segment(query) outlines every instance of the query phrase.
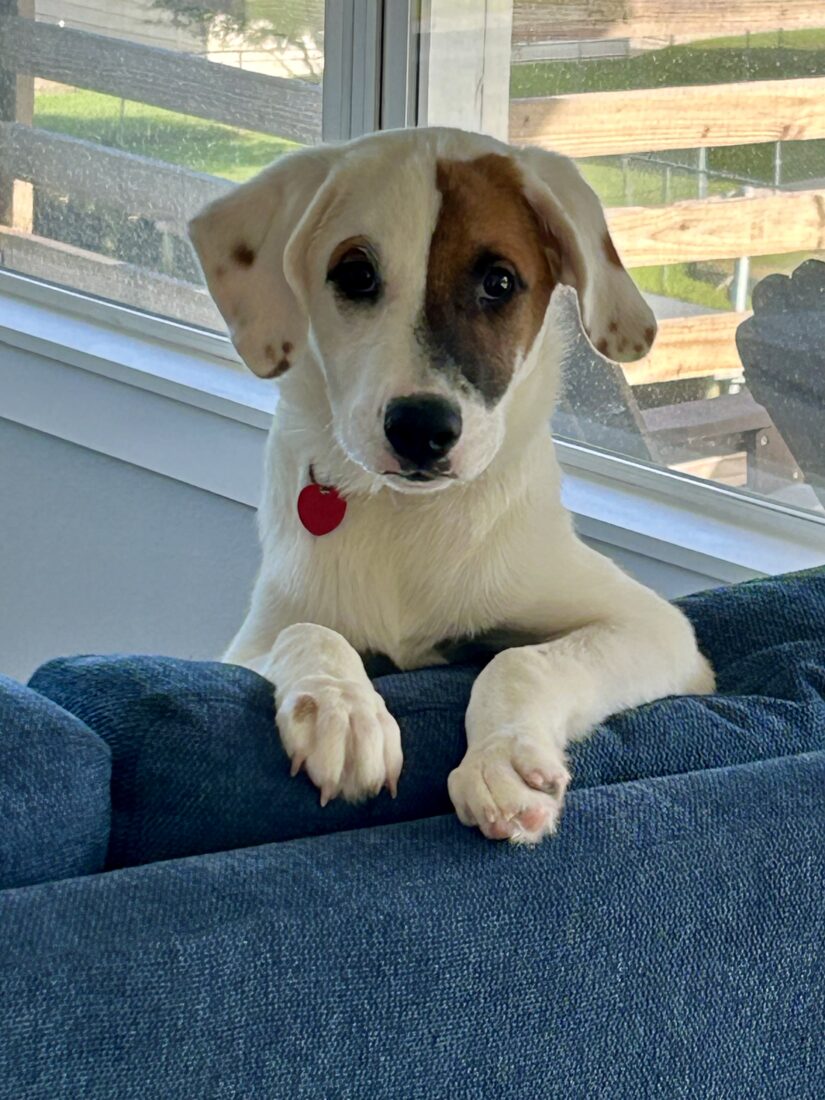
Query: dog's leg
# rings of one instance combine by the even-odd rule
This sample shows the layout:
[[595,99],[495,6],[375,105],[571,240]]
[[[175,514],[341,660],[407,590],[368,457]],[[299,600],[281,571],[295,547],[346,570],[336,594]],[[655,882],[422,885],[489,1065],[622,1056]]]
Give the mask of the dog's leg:
[[398,726],[367,676],[361,658],[343,636],[321,625],[295,622],[284,603],[259,582],[254,591],[249,613],[222,660],[252,668],[276,687],[276,721],[285,750],[292,760],[293,776],[303,767],[321,791],[322,805],[338,795],[352,802],[377,794],[385,784],[394,796],[403,760]]
[[354,802],[377,794],[385,785],[394,797],[403,761],[399,727],[368,678],[359,654],[339,633],[317,624],[299,623],[281,630],[265,662],[257,669],[276,686],[276,721],[285,750],[291,759],[293,776],[303,767],[320,792],[322,806],[337,796]]
[[289,617],[288,610],[277,596],[270,593],[266,587],[258,581],[254,587],[249,610],[245,619],[220,659],[224,662],[244,666],[264,675],[272,647],[280,631],[293,623],[297,616]]
[[600,576],[599,599],[605,602],[602,613],[553,641],[503,651],[481,672],[474,686],[466,718],[468,747],[464,760],[449,776],[450,797],[462,823],[479,827],[486,837],[534,843],[555,831],[569,778],[564,749],[569,740],[585,736],[595,725],[613,713],[674,693],[702,693],[713,690],[713,673],[697,648],[690,624],[677,609],[624,577],[614,587],[620,598],[611,600]]

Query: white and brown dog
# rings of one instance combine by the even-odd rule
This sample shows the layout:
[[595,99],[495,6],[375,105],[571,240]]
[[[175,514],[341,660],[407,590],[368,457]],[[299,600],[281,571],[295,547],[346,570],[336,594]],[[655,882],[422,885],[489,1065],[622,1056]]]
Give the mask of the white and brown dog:
[[399,729],[366,675],[365,655],[384,654],[403,670],[441,662],[451,639],[510,638],[475,681],[466,718],[468,753],[449,779],[449,793],[461,821],[491,837],[534,842],[555,830],[568,780],[564,747],[612,713],[673,693],[711,691],[714,679],[684,615],[579,541],[560,502],[559,471],[548,429],[566,343],[552,292],[561,283],[576,288],[584,330],[605,357],[629,361],[645,355],[656,333],[653,316],[618,259],[598,200],[569,159],[545,151],[513,149],[487,137],[440,128],[390,132],[288,155],[196,216],[189,228],[211,291],[244,361],[260,376],[279,379],[280,397],[268,445],[266,486],[259,516],[263,558],[247,618],[223,658],[259,671],[276,686],[277,726],[296,773],[303,766],[326,802],[337,796],[354,801],[396,787],[403,764]]

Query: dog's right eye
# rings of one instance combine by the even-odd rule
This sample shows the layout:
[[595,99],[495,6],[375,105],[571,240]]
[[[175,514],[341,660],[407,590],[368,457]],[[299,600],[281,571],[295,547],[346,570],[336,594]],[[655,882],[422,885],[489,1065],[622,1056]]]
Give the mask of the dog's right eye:
[[363,249],[355,249],[343,256],[329,272],[327,278],[345,298],[352,300],[375,300],[380,289],[380,280],[376,266],[368,254]]

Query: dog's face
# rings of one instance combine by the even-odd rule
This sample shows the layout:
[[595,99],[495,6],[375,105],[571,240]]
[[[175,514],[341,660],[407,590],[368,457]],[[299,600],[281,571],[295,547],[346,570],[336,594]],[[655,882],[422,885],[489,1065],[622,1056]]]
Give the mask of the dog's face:
[[211,292],[227,321],[240,354],[255,373],[270,378],[301,370],[304,356],[313,355],[322,368],[335,437],[350,459],[397,489],[423,492],[474,479],[487,467],[503,443],[508,405],[518,398],[520,381],[534,370],[546,339],[561,339],[547,324],[549,298],[559,282],[577,288],[585,332],[601,353],[624,361],[647,353],[656,325],[612,245],[598,200],[568,159],[538,150],[517,151],[484,137],[451,130],[386,132],[339,147],[324,147],[291,155],[205,210],[190,226]]

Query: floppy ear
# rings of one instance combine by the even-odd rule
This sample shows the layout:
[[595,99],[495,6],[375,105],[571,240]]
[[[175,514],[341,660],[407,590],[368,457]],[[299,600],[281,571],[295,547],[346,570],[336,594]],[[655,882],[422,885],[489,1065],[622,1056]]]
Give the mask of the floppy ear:
[[287,370],[307,341],[308,319],[289,282],[283,262],[286,248],[331,169],[335,150],[322,147],[286,155],[252,179],[210,204],[189,222],[189,234],[203,269],[209,291],[227,323],[234,344],[245,363],[259,376],[273,378]]
[[594,348],[603,355],[615,361],[634,361],[644,356],[652,344],[657,330],[654,315],[623,266],[609,233],[600,202],[571,160],[562,155],[534,148],[523,148],[515,153],[522,170],[525,195],[547,230],[552,251],[557,241],[561,270],[560,281],[577,289],[583,328]]

